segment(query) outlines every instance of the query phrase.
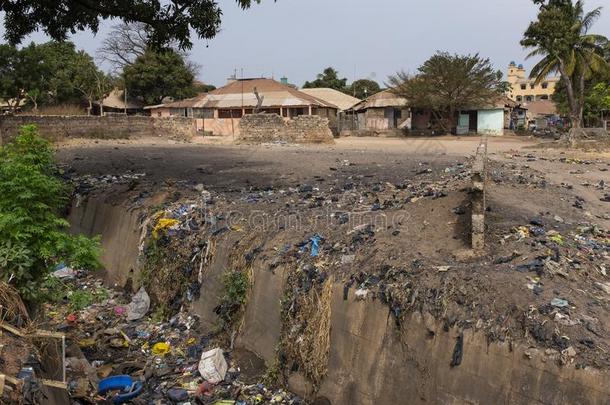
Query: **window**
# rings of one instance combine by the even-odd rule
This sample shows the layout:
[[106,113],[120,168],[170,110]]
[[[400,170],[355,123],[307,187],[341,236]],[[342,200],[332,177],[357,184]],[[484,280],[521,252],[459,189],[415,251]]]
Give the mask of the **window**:
[[305,109],[306,108],[290,108],[289,116],[291,117],[295,117],[306,114]]
[[516,99],[516,101],[521,102],[522,102],[522,98],[523,100],[522,96],[517,96]]
[[543,88],[541,89],[546,89],[548,88],[548,84],[547,82],[543,82],[541,86]]
[[526,90],[527,86],[524,84],[523,84],[519,87],[521,87],[521,90]]
[[530,84],[530,89],[534,89],[535,88],[535,84],[531,83],[533,84]]
[[240,109],[219,109],[218,112],[218,118],[241,118],[242,114],[242,110]]
[[262,112],[270,114],[275,114],[280,115],[280,109],[278,108],[267,108],[262,110],[264,111]]
[[533,97],[531,96],[526,96],[526,100],[527,102],[531,102],[533,101]]
[[543,95],[539,96],[539,99],[544,100],[548,100],[549,98],[549,96],[547,95]]

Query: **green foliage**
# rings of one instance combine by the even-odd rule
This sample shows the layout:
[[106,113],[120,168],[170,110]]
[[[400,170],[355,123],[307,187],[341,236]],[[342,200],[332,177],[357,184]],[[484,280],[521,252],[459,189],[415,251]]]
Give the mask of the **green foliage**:
[[574,128],[579,128],[582,122],[586,93],[587,82],[597,73],[606,71],[610,68],[604,56],[608,46],[608,39],[603,36],[590,34],[589,30],[601,14],[601,8],[597,8],[589,12],[584,12],[584,2],[580,0],[574,3],[570,0],[533,0],[540,5],[540,11],[536,21],[531,22],[521,42],[524,47],[532,49],[528,57],[541,57],[542,59],[533,67],[530,75],[539,82],[545,79],[549,74],[559,72],[563,83],[569,114]]
[[[38,30],[43,32],[55,40],[62,41],[77,31],[88,30],[97,33],[101,21],[114,18],[121,19],[126,22],[140,22],[146,24],[151,32],[151,38],[154,44],[162,45],[174,40],[178,41],[182,48],[191,48],[190,33],[191,28],[201,38],[211,39],[219,32],[222,12],[215,1],[205,0],[173,0],[169,2],[132,0],[110,1],[74,0],[49,1],[29,0],[2,0],[0,4],[0,11],[4,12],[5,37],[12,43],[18,43],[26,36]],[[248,8],[261,0],[236,0],[240,8]]]
[[378,83],[372,80],[368,79],[361,79],[353,82],[349,88],[348,93],[359,99],[364,99],[374,94],[378,93],[381,89]]
[[87,269],[99,267],[99,238],[90,239],[83,236],[73,236],[67,233],[68,223],[59,214],[68,201],[66,187],[54,174],[53,154],[47,141],[38,136],[37,129],[35,125],[27,125],[22,127],[19,134],[14,141],[0,149],[0,237],[0,278],[15,286],[26,300],[37,300],[40,296],[40,287],[55,264],[63,262],[73,267]]
[[242,308],[246,301],[250,281],[246,272],[240,271],[231,271],[223,273],[223,293],[220,304],[218,306],[215,310],[221,321],[224,329],[231,326],[235,321]]
[[501,95],[505,87],[500,71],[494,70],[489,59],[481,58],[478,54],[472,55],[454,55],[444,52],[438,52],[422,65],[415,76],[411,76],[404,72],[400,72],[389,78],[389,83],[393,89],[394,93],[407,99],[410,106],[431,109],[449,123],[450,129],[456,125],[456,112],[462,109],[484,106],[494,102],[497,97]]
[[176,99],[181,99],[192,97],[196,94],[193,85],[194,77],[181,55],[172,50],[148,51],[142,56],[138,57],[134,63],[125,67],[122,75],[130,95],[143,99],[146,104],[159,104],[166,97],[172,97]]
[[328,67],[321,73],[317,75],[317,79],[311,82],[307,81],[303,86],[303,88],[330,88],[344,92],[349,93],[349,89],[347,87],[347,78],[339,78],[338,70],[337,72],[333,67]]
[[33,43],[21,49],[6,45],[0,45],[0,97],[4,99],[25,100],[35,109],[40,105],[73,103],[78,104],[83,98],[90,102],[101,98],[110,92],[111,86],[109,78],[97,68],[92,58],[83,51],[77,51],[73,43],[53,41],[38,45]]

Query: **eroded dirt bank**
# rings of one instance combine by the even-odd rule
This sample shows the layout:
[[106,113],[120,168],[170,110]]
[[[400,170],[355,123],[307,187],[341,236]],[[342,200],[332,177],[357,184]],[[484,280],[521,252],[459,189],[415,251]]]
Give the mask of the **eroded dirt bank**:
[[[584,200],[566,185],[570,169],[560,179],[546,177],[542,155],[534,151],[509,151],[514,145],[497,147],[490,177],[488,233],[488,252],[480,258],[466,256],[469,155],[455,152],[468,147],[461,144],[444,155],[433,149],[395,150],[351,148],[255,148],[124,146],[62,150],[63,160],[70,165],[80,201],[70,214],[75,229],[103,236],[107,284],[146,283],[141,276],[158,218],[177,219],[153,245],[168,253],[154,270],[192,268],[172,297],[201,317],[201,335],[216,333],[219,342],[256,353],[267,363],[266,374],[308,400],[329,400],[332,404],[414,403],[606,403],[610,400],[608,318],[608,237],[603,199],[607,185],[595,183]],[[560,155],[552,164],[578,168],[576,183],[589,174],[594,179],[610,167],[605,157],[565,161]],[[244,304],[236,307],[226,300],[226,273],[245,274],[248,286]],[[168,289],[149,284],[151,295],[166,293]],[[262,379],[263,369],[251,377]]]

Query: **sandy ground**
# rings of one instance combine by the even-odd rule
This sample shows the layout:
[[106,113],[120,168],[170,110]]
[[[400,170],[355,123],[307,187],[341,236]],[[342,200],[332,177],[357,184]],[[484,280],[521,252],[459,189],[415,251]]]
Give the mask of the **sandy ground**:
[[[397,281],[387,277],[389,268],[416,285],[414,297],[402,297],[439,316],[461,321],[465,327],[484,319],[490,339],[523,339],[560,352],[575,344],[582,364],[610,368],[610,341],[606,329],[610,320],[607,295],[597,286],[607,282],[608,259],[603,230],[610,228],[610,203],[599,200],[610,191],[607,183],[610,160],[608,155],[545,149],[538,140],[514,137],[489,138],[490,166],[488,188],[487,253],[473,262],[464,263],[457,253],[468,247],[468,218],[463,209],[468,201],[468,165],[480,139],[472,137],[443,137],[428,139],[340,138],[335,145],[224,145],[213,139],[207,143],[189,144],[151,140],[100,142],[73,142],[59,146],[58,157],[68,175],[84,183],[102,184],[104,176],[146,174],[141,178],[128,181],[113,191],[103,191],[137,203],[161,191],[171,196],[176,203],[205,188],[219,200],[213,208],[221,213],[240,212],[243,216],[257,209],[261,217],[283,214],[298,216],[300,228],[256,229],[256,222],[244,223],[244,228],[268,241],[262,254],[277,255],[275,247],[303,241],[317,231],[334,244],[326,254],[339,260],[344,252],[354,252],[356,261],[337,272],[336,277],[353,282],[375,275],[390,292]],[[337,224],[338,215],[345,212],[381,215],[386,222],[371,233],[351,222]],[[568,276],[554,274],[533,265],[539,277],[526,266],[542,257],[553,266],[559,266]],[[549,302],[556,298],[566,298],[574,309],[558,317]],[[518,235],[516,228],[544,227],[543,235]],[[430,297],[440,295],[450,308],[438,308]],[[558,233],[567,243],[552,242]],[[585,223],[589,229],[601,228],[603,232],[582,230]],[[323,222],[316,220],[325,216],[334,218]],[[397,298],[405,289],[396,287]]]

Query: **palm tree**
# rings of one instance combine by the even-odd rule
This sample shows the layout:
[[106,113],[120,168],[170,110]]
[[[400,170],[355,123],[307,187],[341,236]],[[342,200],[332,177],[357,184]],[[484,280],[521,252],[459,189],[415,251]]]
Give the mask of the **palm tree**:
[[570,0],[550,0],[541,5],[537,21],[532,22],[525,33],[521,44],[527,48],[535,48],[527,57],[543,57],[534,67],[530,74],[530,78],[535,79],[537,83],[543,81],[549,74],[558,72],[564,81],[570,110],[570,118],[573,129],[568,136],[569,140],[573,141],[582,124],[585,95],[585,82],[594,73],[610,68],[604,57],[604,48],[608,46],[608,39],[600,35],[589,34],[590,29],[601,13],[601,6],[587,13],[584,12],[584,2],[579,0],[575,3]]

